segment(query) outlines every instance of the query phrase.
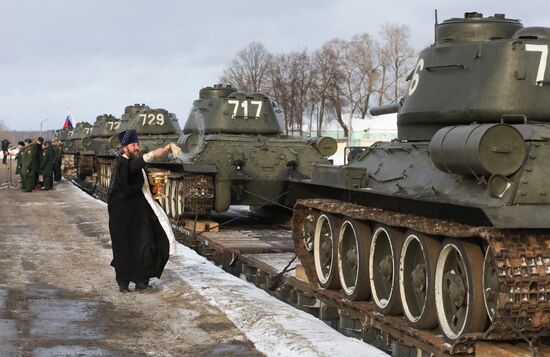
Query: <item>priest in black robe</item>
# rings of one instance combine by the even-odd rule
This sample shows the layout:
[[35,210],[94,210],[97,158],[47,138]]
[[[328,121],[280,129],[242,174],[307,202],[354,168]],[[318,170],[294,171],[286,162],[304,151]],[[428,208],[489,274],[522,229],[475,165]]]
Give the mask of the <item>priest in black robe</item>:
[[113,172],[108,197],[109,227],[112,243],[113,259],[111,263],[115,270],[117,283],[121,292],[129,292],[129,282],[134,282],[136,291],[147,289],[150,278],[155,277],[160,278],[169,256],[169,240],[158,219],[150,205],[147,201],[142,190],[145,178],[144,168],[146,163],[165,154],[165,150],[160,148],[141,156],[137,132],[131,129],[121,132],[118,137],[122,148],[120,154],[117,158]]

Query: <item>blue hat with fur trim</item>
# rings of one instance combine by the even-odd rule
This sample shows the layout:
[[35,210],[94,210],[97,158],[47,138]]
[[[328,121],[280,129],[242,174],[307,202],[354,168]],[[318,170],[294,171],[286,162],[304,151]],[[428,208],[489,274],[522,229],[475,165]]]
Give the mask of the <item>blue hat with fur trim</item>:
[[128,145],[133,143],[137,143],[139,141],[137,131],[133,129],[129,129],[122,132],[118,134],[118,138],[121,146],[124,147]]

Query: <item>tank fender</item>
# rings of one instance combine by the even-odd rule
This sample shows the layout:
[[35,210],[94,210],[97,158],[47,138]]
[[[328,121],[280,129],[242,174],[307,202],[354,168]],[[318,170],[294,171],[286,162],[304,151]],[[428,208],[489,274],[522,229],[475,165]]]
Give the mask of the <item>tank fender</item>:
[[359,167],[324,165],[320,164],[314,166],[311,180],[313,184],[325,185],[328,186],[346,188],[367,188],[367,168]]

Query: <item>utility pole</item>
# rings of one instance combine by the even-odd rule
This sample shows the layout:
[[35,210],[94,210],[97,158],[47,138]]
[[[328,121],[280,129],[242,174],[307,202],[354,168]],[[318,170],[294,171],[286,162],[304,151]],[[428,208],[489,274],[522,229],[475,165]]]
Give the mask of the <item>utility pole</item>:
[[43,129],[42,131],[43,123],[47,121],[48,121],[47,117],[46,119],[42,120],[40,124],[40,136],[42,136],[42,133]]

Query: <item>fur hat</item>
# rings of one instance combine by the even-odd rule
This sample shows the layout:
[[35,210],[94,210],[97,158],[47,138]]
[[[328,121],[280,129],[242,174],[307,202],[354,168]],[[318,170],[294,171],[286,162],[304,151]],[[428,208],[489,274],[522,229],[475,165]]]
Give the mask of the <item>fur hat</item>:
[[130,144],[139,142],[138,137],[137,131],[133,129],[129,129],[122,132],[118,134],[118,138],[121,146],[124,147]]

